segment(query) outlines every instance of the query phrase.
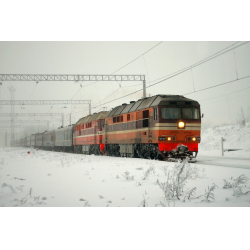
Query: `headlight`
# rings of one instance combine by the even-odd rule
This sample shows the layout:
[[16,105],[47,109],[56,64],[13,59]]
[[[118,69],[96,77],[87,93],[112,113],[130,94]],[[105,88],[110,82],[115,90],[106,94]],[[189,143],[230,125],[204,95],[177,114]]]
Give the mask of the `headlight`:
[[169,140],[167,141],[171,141],[171,137],[166,138]]
[[192,141],[196,141],[196,137],[194,137],[193,136]]
[[183,122],[179,122],[178,125],[179,128],[184,128],[185,127],[185,123]]

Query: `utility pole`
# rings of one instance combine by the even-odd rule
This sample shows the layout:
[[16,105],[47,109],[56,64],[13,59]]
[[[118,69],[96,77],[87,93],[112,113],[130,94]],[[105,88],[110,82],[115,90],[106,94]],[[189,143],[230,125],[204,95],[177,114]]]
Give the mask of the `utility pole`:
[[143,80],[143,98],[146,98],[146,80]]
[[[11,145],[12,147],[12,143],[14,140],[14,106],[12,103],[11,108]],[[11,100],[13,103],[14,99],[14,91],[16,90],[15,88],[11,86],[9,89],[9,90],[11,94]]]
[[221,137],[221,144],[222,156],[224,156],[224,149],[223,142],[227,140],[222,138],[224,137]]
[[71,113],[69,114],[70,118],[69,121],[69,125],[71,125]]
[[64,125],[64,115],[62,115],[62,128]]

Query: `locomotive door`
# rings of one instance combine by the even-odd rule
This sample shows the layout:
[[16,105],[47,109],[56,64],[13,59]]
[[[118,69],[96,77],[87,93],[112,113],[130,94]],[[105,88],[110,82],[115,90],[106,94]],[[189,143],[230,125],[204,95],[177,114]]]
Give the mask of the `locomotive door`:
[[148,142],[151,143],[152,143],[152,123],[153,117],[152,112],[153,111],[149,112],[149,120],[148,135]]
[[97,130],[98,126],[99,121],[98,120],[95,124],[94,131],[94,144],[97,144],[97,132],[98,128]]
[[[104,125],[104,132],[103,139],[105,142],[105,144],[108,143],[108,132],[107,134],[108,130],[108,124],[106,120],[106,123]],[[104,121],[105,123],[105,120]]]

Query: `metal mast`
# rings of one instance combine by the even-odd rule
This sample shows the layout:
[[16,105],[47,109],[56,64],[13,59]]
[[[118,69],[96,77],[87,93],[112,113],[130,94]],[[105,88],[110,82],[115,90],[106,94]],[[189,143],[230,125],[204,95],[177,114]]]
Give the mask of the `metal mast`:
[[124,81],[143,81],[143,96],[145,99],[146,95],[146,80],[145,75],[79,75],[81,74],[75,75],[58,75],[36,74],[32,74],[34,75],[28,74],[0,74],[0,81],[53,81],[73,81],[77,82],[84,81],[115,81],[119,82]]

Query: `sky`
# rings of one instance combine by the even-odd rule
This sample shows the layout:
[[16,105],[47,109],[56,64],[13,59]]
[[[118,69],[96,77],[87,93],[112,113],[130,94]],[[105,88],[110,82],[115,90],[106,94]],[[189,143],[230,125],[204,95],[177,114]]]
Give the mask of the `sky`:
[[[219,42],[177,42],[161,41],[109,42],[27,42],[2,42],[0,44],[0,74],[111,74],[117,70],[116,74],[137,74],[146,76],[146,87],[150,86],[150,83],[156,83],[159,78],[165,79],[164,77],[190,66],[206,58],[235,43],[235,41]],[[250,105],[249,97],[250,93],[249,78],[247,78],[203,91],[198,91],[212,86],[245,77],[249,75],[250,51],[250,42],[179,75],[147,88],[147,95],[168,94],[182,95],[198,101],[201,106],[201,112],[205,114],[202,121],[204,127],[236,122],[236,115],[242,106],[245,113]],[[119,105],[140,99],[142,95],[142,91],[123,98],[123,96],[142,89],[142,82],[84,82],[80,83],[70,82],[9,82],[2,82],[1,91],[1,100],[10,100],[9,86],[13,86],[16,90],[14,94],[15,100],[91,100],[92,106],[92,113],[100,111],[105,107],[109,110]],[[69,114],[71,113],[72,124],[80,118],[89,114],[88,106],[84,105],[70,106],[72,105],[36,106],[25,105],[25,107],[15,106],[15,112],[22,113],[65,113],[65,125],[69,125]],[[46,117],[42,119],[50,121],[50,129],[60,126],[61,117]],[[44,125],[39,124],[32,125],[41,132],[47,127],[46,122]],[[1,112],[10,113],[10,106],[1,106]],[[27,121],[32,118],[22,118]]]

